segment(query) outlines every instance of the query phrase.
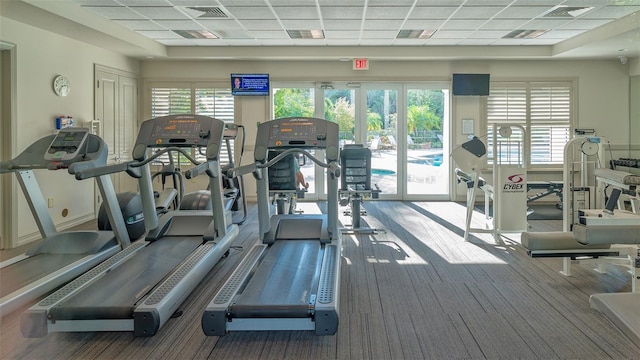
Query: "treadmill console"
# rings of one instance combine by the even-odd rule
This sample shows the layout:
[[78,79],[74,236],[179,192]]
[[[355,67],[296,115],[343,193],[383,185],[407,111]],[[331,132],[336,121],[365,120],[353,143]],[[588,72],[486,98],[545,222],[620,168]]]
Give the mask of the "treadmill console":
[[66,128],[61,130],[55,137],[50,145],[44,155],[45,160],[52,161],[70,161],[76,158],[80,153],[90,133],[88,128]]
[[289,118],[285,119],[280,119],[269,122],[269,138],[267,148],[297,147],[307,147],[326,148],[327,144],[327,134],[326,121],[320,121],[310,118]]
[[164,117],[154,119],[155,123],[147,144],[148,147],[166,147],[170,146],[187,147],[206,146],[208,138],[210,134],[209,125],[203,125],[199,119],[186,115],[178,115],[174,116]]

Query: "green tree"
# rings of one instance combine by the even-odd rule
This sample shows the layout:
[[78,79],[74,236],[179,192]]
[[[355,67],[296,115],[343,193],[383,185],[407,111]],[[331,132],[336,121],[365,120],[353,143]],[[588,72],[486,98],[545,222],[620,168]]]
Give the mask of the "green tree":
[[311,89],[307,88],[283,88],[276,91],[274,95],[274,117],[277,118],[301,116],[302,117],[312,117],[314,109],[311,93]]
[[374,131],[378,131],[382,130],[382,118],[380,114],[376,112],[372,112],[368,110],[367,113],[367,129],[369,132]]
[[341,132],[353,132],[354,128],[355,120],[355,107],[345,98],[339,98],[335,104],[333,108],[333,115],[332,120],[339,124],[339,128]]
[[410,105],[407,110],[407,129],[409,134],[413,133],[417,130],[422,130],[429,131],[442,129],[442,118],[438,117],[436,114],[432,113],[427,105]]

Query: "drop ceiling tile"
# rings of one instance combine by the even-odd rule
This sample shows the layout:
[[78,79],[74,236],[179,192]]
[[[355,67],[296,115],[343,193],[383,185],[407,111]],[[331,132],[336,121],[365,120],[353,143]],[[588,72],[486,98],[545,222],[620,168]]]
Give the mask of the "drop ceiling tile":
[[601,8],[593,10],[581,16],[581,18],[590,19],[598,18],[601,19],[614,19],[622,17],[638,11],[640,11],[640,6],[606,6]]
[[333,19],[337,20],[348,19],[361,19],[363,15],[364,7],[357,7],[345,6],[343,7],[321,7],[322,18],[326,20]]
[[334,31],[345,30],[360,30],[361,26],[361,20],[324,20],[323,23],[325,29]]
[[551,8],[547,6],[511,6],[506,8],[500,13],[496,15],[496,19],[529,19],[534,18],[540,16]]
[[537,37],[537,39],[566,39],[579,35],[585,31],[583,30],[551,30]]
[[432,37],[432,39],[462,39],[466,38],[471,35],[474,31],[437,31]]
[[249,30],[280,30],[283,28],[278,21],[274,20],[246,20],[241,23]]
[[471,34],[468,38],[471,39],[492,39],[501,38],[506,35],[511,31],[505,30],[502,31],[476,31]]
[[407,20],[404,24],[402,28],[404,30],[429,29],[436,29],[440,28],[445,21],[444,19],[426,19],[422,20]]
[[368,30],[395,30],[399,29],[403,22],[403,20],[366,20],[364,23],[363,29]]
[[309,6],[307,7],[299,7],[273,7],[276,14],[280,19],[293,19],[291,20],[300,19],[318,19],[319,17],[317,8]]
[[290,38],[286,32],[287,31],[281,30],[283,31],[252,31],[251,33],[252,37],[260,39],[290,39]]
[[148,7],[134,6],[128,8],[148,18],[153,19],[185,19],[189,17],[183,13],[177,10],[177,8],[171,7]]
[[230,6],[224,8],[231,18],[232,17],[239,19],[276,19],[272,12],[270,8],[265,6],[247,7],[242,7]]
[[321,29],[321,25],[319,20],[314,20],[308,19],[310,20],[282,20],[282,23],[286,30],[306,30]]
[[89,6],[122,6],[117,1],[113,0],[73,0],[73,2],[82,6],[88,5]]
[[524,25],[527,29],[554,29],[558,27],[563,26],[568,23],[572,21],[572,19],[558,18],[560,19],[542,19],[538,18],[533,20],[529,22]]
[[362,39],[395,39],[398,33],[398,31],[363,31],[362,34]]
[[482,26],[487,20],[474,20],[466,19],[464,20],[450,20],[445,22],[440,28],[442,30],[463,30],[476,29]]
[[322,7],[327,6],[363,6],[363,0],[318,0],[318,4]]
[[[542,6],[547,6],[550,8],[562,3],[562,4],[566,4],[568,2],[565,0],[564,2],[561,0],[517,0],[513,2],[512,6],[516,5],[519,6],[537,5]],[[603,0],[577,0],[583,3],[586,2],[600,1],[601,2]]]
[[129,20],[138,19],[145,19],[145,17],[123,6],[115,7],[107,6],[109,7],[95,6],[88,6],[82,8],[89,10],[109,19]]
[[490,30],[511,30],[516,29],[521,27],[528,22],[528,19],[493,19],[483,25],[481,29]]
[[196,29],[200,29],[204,26],[199,23],[192,20],[157,20],[156,23],[160,25],[164,28],[170,30],[177,30]]
[[417,6],[458,6],[463,4],[467,0],[417,0],[416,5]]
[[126,27],[132,30],[167,30],[164,28],[155,22],[148,20],[114,20],[114,22]]
[[505,8],[501,6],[487,7],[489,6],[462,6],[453,15],[452,19],[489,19],[493,17]]
[[198,20],[198,23],[208,29],[213,30],[238,30],[243,29],[237,21],[230,19],[218,19],[216,20]]
[[360,36],[360,31],[331,31],[325,30],[324,34],[326,39],[358,39]]
[[164,0],[118,0],[122,5],[131,6],[149,6],[153,7],[162,6],[169,6],[173,5],[168,1]]
[[181,6],[202,7],[200,6],[214,7],[218,6],[217,2],[209,0],[165,0],[175,6]]
[[[317,1],[313,0],[269,0],[265,2],[269,2],[272,6],[315,6]],[[258,0],[259,3],[264,3],[265,1]],[[234,1],[236,0],[232,0],[230,1]]]
[[374,6],[367,6],[366,17],[368,19],[380,19],[378,20],[387,19],[405,19],[409,13],[410,7],[396,7],[382,6],[378,7]]
[[214,32],[218,37],[226,40],[231,39],[252,39],[256,37],[251,34],[252,33],[248,33],[245,31],[218,31]]
[[414,8],[409,15],[409,19],[448,19],[459,7],[448,7],[426,6],[420,7],[414,7]]
[[412,6],[414,2],[414,0],[396,0],[392,1],[386,0],[368,0],[367,4],[369,5],[367,6],[387,6],[392,3],[393,5],[402,6]]
[[[474,6],[497,5],[501,5],[505,6],[510,4],[514,1],[512,0],[467,0],[464,4],[465,6],[469,5]],[[535,3],[537,1],[535,0],[531,0]]]

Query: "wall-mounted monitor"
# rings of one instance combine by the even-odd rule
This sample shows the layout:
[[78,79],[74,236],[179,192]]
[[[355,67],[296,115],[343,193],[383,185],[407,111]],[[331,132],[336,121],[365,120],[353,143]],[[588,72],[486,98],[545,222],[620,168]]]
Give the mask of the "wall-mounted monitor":
[[453,95],[466,96],[488,96],[490,87],[490,74],[453,74],[452,91]]
[[269,74],[231,74],[231,81],[232,95],[267,96],[269,95]]

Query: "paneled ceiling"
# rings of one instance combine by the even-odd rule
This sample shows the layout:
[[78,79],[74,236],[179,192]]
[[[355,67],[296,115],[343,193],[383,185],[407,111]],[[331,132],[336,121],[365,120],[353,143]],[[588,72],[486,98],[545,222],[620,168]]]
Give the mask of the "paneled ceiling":
[[126,48],[139,48],[129,55],[141,57],[205,58],[278,58],[313,58],[363,56],[374,58],[606,58],[640,56],[640,0],[331,0],[55,0],[10,0],[32,6],[96,33],[126,43]]

